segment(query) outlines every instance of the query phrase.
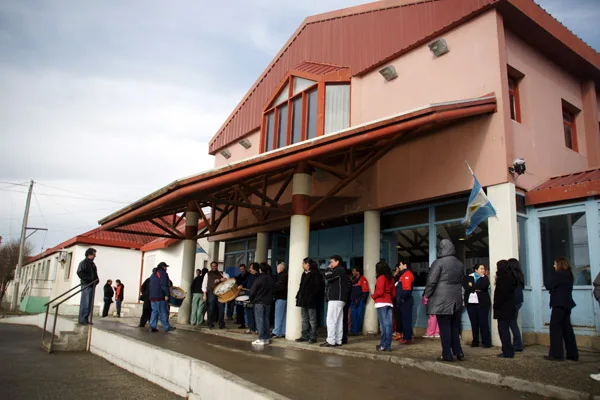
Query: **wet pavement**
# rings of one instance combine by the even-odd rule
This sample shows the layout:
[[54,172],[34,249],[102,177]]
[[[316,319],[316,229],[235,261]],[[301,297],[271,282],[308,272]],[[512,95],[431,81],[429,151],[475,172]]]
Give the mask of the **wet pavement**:
[[394,398],[444,400],[450,396],[455,398],[480,400],[515,399],[541,399],[542,397],[517,392],[479,382],[465,380],[404,367],[388,362],[354,358],[336,354],[328,354],[278,346],[253,347],[249,341],[255,337],[246,336],[247,341],[237,340],[204,332],[193,332],[180,329],[169,333],[151,333],[146,329],[138,328],[134,319],[127,321],[104,320],[96,322],[97,328],[115,332],[210,363],[254,383],[292,399],[390,399]]
[[40,347],[41,329],[31,326],[0,324],[0,397],[4,399],[18,400],[23,399],[59,400],[92,399],[107,400],[130,399],[151,399],[168,400],[181,398],[139,377],[119,368],[105,360],[90,353],[76,352],[66,352],[49,354]]

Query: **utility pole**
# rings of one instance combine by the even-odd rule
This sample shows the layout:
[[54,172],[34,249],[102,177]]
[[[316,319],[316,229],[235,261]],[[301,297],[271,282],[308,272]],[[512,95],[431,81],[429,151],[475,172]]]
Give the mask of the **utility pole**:
[[19,290],[19,276],[21,268],[23,264],[24,258],[24,247],[26,236],[27,227],[30,205],[34,182],[32,179],[30,182],[26,203],[20,240],[19,251],[18,265],[15,271],[13,295],[11,305],[11,311],[17,311],[17,301]]

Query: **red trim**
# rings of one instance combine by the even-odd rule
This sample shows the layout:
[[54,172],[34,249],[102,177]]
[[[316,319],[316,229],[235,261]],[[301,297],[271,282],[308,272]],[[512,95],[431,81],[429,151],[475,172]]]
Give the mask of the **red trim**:
[[324,130],[325,108],[325,92],[326,86],[325,82],[318,82],[317,103],[317,134],[316,132],[317,137],[324,135]]

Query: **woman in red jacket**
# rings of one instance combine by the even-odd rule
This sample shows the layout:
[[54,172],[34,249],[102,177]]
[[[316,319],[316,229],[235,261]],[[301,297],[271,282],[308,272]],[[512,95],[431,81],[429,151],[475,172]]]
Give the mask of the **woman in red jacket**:
[[380,324],[381,334],[381,338],[380,345],[375,346],[377,351],[391,351],[392,333],[392,318],[393,300],[396,295],[396,291],[391,271],[389,266],[385,261],[381,261],[376,264],[376,281],[375,290],[372,295]]

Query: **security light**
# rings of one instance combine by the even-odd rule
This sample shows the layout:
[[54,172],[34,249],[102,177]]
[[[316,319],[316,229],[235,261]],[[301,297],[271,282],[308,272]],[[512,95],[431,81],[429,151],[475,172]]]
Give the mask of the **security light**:
[[231,152],[228,150],[223,150],[219,153],[225,158],[228,159],[231,157]]
[[428,46],[431,51],[434,55],[435,57],[439,57],[449,52],[449,49],[446,41],[442,38],[439,39],[429,44]]
[[524,174],[526,171],[526,164],[524,159],[522,158],[518,158],[513,161],[513,165],[509,167],[509,171],[512,175],[517,177]]
[[239,144],[246,149],[250,148],[252,145],[250,141],[246,139],[241,139],[243,140],[239,141]]
[[398,77],[397,73],[394,66],[390,65],[383,68],[378,72],[387,80],[385,81],[390,81]]

